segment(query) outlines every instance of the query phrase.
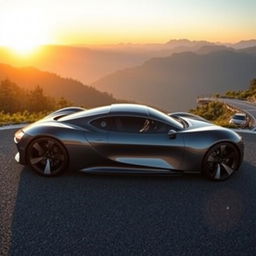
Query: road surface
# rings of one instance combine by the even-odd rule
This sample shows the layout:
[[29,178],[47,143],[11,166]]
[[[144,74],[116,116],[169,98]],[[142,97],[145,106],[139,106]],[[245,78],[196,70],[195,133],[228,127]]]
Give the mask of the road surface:
[[239,172],[225,182],[214,182],[206,180],[198,175],[177,177],[133,176],[120,176],[86,175],[82,173],[68,173],[63,176],[55,178],[46,178],[38,176],[29,170],[15,163],[13,158],[16,151],[12,138],[15,130],[0,131],[0,255],[119,255],[226,255],[255,255],[256,249],[255,236],[256,224],[256,159],[255,155],[256,141],[256,135],[250,134],[244,134],[245,144],[245,159]]

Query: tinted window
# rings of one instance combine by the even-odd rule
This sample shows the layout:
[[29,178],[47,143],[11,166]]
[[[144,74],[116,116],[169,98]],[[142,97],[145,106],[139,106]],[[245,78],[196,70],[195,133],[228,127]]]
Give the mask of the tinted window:
[[178,129],[178,130],[183,128],[183,125],[177,121],[173,118],[162,112],[155,109],[149,107],[148,110],[149,108],[149,114],[154,118],[161,120],[163,120],[163,122],[166,122],[170,124],[174,129]]
[[150,120],[150,126],[148,132],[149,133],[167,133],[171,128],[171,127],[164,123],[158,121]]
[[97,128],[105,130],[112,130],[113,128],[113,118],[109,118],[105,117],[106,118],[100,118],[95,120],[91,122],[91,126],[92,125]]
[[118,132],[139,133],[167,133],[170,129],[170,128],[167,124],[156,121],[150,119],[137,117],[129,117],[125,116],[127,117],[113,117],[113,129]]
[[133,133],[167,133],[171,128],[171,127],[164,123],[157,121],[149,119],[137,117],[121,116],[115,116],[113,117],[106,117],[97,119],[91,122],[92,123],[90,124],[99,129],[111,131]]
[[241,120],[246,120],[246,117],[241,115],[236,115],[232,117],[234,118],[232,119]]
[[145,118],[133,117],[114,117],[114,120],[115,130],[121,132],[139,133],[140,133],[141,129],[143,129],[146,119]]

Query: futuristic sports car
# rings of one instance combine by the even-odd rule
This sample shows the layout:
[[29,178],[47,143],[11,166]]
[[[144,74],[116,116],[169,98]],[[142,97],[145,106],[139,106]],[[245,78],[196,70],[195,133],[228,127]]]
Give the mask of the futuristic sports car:
[[87,110],[81,108],[73,107],[61,109],[38,121],[16,132],[14,139],[18,149],[15,159],[21,164],[29,166],[38,173],[45,176],[54,176],[62,173],[67,169],[78,169],[86,172],[117,173],[153,173],[164,174],[201,173],[212,180],[224,180],[231,176],[239,167],[243,159],[243,143],[241,137],[236,133],[228,129],[214,125],[195,115],[181,113],[167,114],[147,106],[134,104],[115,104]]

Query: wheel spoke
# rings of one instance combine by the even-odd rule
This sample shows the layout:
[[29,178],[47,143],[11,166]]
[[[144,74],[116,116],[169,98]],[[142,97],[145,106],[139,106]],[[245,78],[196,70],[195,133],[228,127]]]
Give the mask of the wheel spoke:
[[53,147],[55,143],[51,140],[49,140],[47,144],[48,150],[52,150]]
[[44,174],[51,174],[51,167],[50,160],[48,159],[46,159],[46,163],[44,171]]
[[42,155],[44,153],[44,149],[40,146],[42,145],[38,145],[40,144],[36,142],[35,144],[34,142],[33,148],[34,148],[38,151],[39,155]]
[[43,160],[43,157],[41,156],[39,157],[31,158],[30,161],[31,164],[33,165],[38,163]]
[[222,156],[225,155],[226,149],[227,146],[225,145],[221,145],[220,148],[220,152]]
[[35,171],[42,175],[49,176],[53,176],[58,174],[64,171],[67,165],[67,154],[63,145],[59,142],[53,138],[47,137],[43,137],[41,138],[37,138],[28,148],[28,162],[30,167]]
[[59,153],[58,153],[54,155],[54,158],[58,160],[64,161],[64,159],[65,159],[63,154]]
[[216,172],[214,178],[216,179],[220,179],[220,176],[221,168],[220,164],[217,164],[217,167]]
[[230,167],[227,165],[223,163],[220,165],[222,165],[226,172],[230,175],[232,174],[234,170]]
[[214,156],[210,155],[208,158],[208,162],[216,162],[216,160]]
[[232,151],[228,153],[225,157],[227,159],[234,158],[235,157],[235,153]]

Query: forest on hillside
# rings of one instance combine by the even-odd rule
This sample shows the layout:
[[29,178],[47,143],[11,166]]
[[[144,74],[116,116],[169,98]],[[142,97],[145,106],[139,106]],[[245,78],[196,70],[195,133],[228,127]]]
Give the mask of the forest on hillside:
[[245,100],[253,102],[256,102],[256,78],[255,78],[251,80],[249,87],[247,90],[229,91],[226,92],[225,95],[219,97],[237,98],[235,99],[238,99]]
[[15,83],[7,79],[0,81],[0,125],[30,122],[33,122],[42,118],[48,114],[48,113],[57,109],[72,105],[72,102],[67,100],[62,97],[58,99],[51,97],[45,95],[43,89],[38,86],[31,90],[27,90],[20,87]]
[[52,111],[56,109],[72,105],[72,103],[63,98],[58,99],[51,97],[45,95],[43,89],[38,86],[31,90],[26,90],[20,87],[15,83],[7,79],[0,82],[0,112],[8,113],[12,114],[13,113],[26,111],[34,113]]
[[76,105],[82,105],[89,108],[111,104],[118,101],[111,95],[105,92],[101,92],[90,86],[84,84],[76,80],[69,78],[60,76],[54,73],[45,72],[32,67],[27,67],[19,68],[4,64],[0,64],[0,81],[9,80],[17,85],[21,88],[29,91],[33,91],[37,85],[41,87],[45,95],[58,99],[58,98],[62,97]]

